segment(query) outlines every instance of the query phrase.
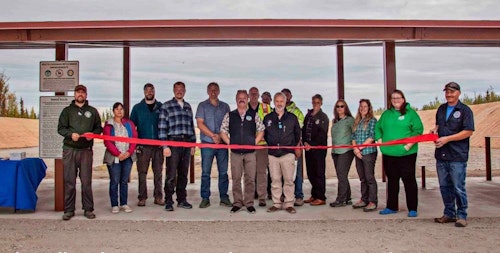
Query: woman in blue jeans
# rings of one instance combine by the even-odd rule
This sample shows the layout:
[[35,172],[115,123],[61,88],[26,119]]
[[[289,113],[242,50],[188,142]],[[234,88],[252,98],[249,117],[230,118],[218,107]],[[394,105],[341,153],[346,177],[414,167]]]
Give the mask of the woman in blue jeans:
[[[127,203],[128,195],[128,181],[133,163],[132,158],[135,151],[136,144],[124,142],[117,142],[104,140],[104,144],[106,148],[104,159],[104,163],[107,165],[110,177],[110,183],[109,192],[111,204],[111,212],[115,214],[121,210],[127,213],[133,212]],[[122,137],[137,137],[136,127],[132,121],[123,118],[124,114],[123,104],[117,101],[113,106],[113,118],[106,121],[105,126],[103,131],[103,135]],[[119,206],[118,203],[118,194],[119,196]]]

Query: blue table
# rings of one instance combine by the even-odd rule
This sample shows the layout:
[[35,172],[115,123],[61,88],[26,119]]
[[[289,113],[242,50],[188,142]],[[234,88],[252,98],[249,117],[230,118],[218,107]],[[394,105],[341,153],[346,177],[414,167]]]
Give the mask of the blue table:
[[24,158],[26,159],[16,161],[10,160],[0,160],[0,207],[3,209],[12,209],[15,211],[33,211],[36,209],[37,199],[36,191],[40,183],[45,176],[47,167],[43,160],[39,158]]

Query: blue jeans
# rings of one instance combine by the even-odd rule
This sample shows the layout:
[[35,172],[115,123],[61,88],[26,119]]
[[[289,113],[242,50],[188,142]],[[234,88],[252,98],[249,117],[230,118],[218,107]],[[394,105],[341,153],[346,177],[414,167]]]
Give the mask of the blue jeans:
[[119,191],[120,206],[127,205],[128,193],[128,182],[131,171],[132,165],[132,158],[128,158],[118,163],[113,163],[113,165],[107,165],[110,177],[109,194],[112,208],[114,206],[118,206],[118,188],[120,188]]
[[209,199],[211,194],[210,189],[210,185],[211,177],[210,179],[212,164],[215,156],[217,161],[218,175],[218,187],[219,191],[220,199],[229,199],[228,192],[229,181],[227,172],[228,172],[228,149],[222,149],[202,148],[201,151],[202,165],[201,188],[200,192],[202,199]]
[[303,154],[301,157],[297,159],[297,166],[296,177],[294,182],[295,186],[295,188],[294,192],[295,198],[304,198],[303,189],[303,174],[301,170],[300,169],[303,165]]
[[467,162],[454,162],[439,160],[437,160],[436,164],[441,193],[444,205],[444,215],[451,218],[466,219],[467,217],[467,211],[468,203],[465,185]]

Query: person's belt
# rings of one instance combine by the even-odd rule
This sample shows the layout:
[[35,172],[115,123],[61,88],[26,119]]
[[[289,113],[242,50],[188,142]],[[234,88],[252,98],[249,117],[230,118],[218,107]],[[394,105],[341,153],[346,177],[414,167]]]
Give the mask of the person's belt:
[[177,139],[177,141],[188,140],[191,138],[191,135],[168,135],[168,140],[172,140],[176,141]]

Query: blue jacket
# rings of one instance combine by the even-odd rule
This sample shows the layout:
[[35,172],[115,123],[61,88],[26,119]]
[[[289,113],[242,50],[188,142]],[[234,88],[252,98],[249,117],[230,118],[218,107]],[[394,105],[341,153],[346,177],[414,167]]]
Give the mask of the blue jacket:
[[131,111],[130,120],[136,125],[139,138],[149,139],[153,139],[158,140],[158,128],[159,114],[159,110],[163,103],[156,101],[153,110],[154,111],[150,111],[147,104],[143,98],[140,103],[136,104]]

